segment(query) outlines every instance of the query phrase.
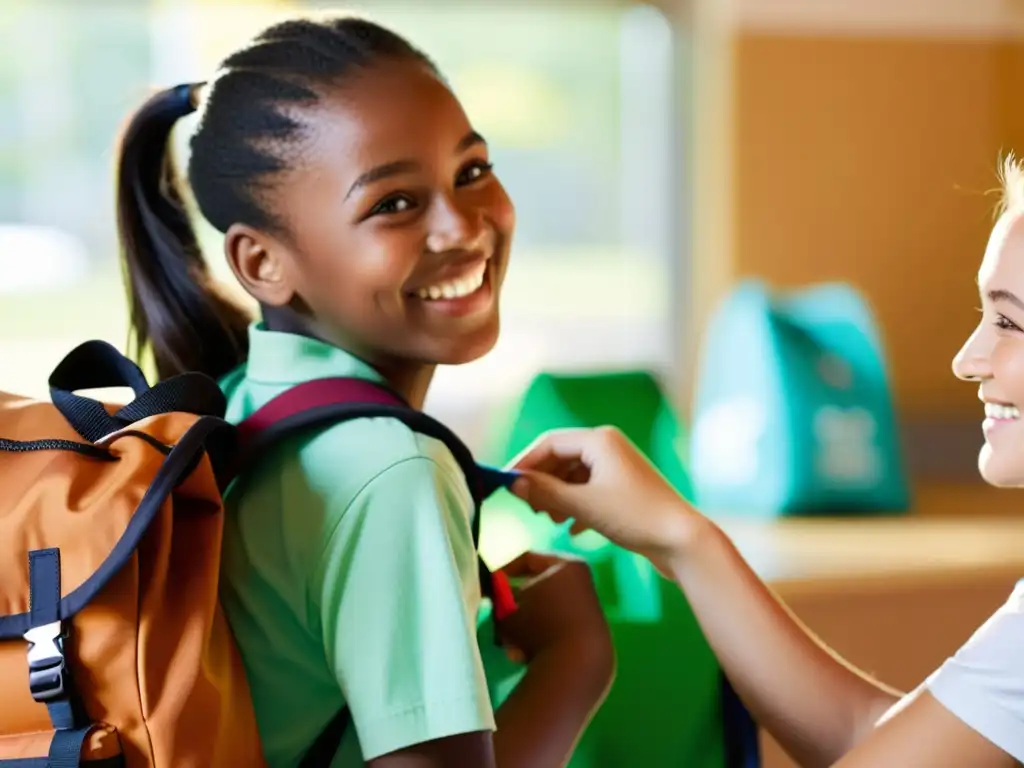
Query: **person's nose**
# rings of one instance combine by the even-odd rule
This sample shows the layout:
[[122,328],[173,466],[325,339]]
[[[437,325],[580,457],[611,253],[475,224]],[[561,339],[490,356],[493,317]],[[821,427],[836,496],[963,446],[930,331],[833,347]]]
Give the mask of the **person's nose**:
[[980,381],[991,377],[991,366],[990,362],[992,342],[986,329],[983,325],[979,325],[954,357],[952,367],[954,374],[960,379],[966,381]]
[[467,202],[463,203],[447,195],[435,203],[430,218],[430,227],[427,239],[427,249],[434,253],[442,253],[455,250],[472,251],[481,249],[486,232],[486,228],[482,211]]

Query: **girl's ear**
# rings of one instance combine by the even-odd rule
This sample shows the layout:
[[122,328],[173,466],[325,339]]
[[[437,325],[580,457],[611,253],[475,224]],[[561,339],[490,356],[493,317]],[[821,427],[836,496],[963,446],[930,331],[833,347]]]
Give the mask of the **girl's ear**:
[[291,277],[291,262],[287,251],[280,242],[266,234],[244,224],[235,224],[230,227],[225,235],[224,243],[225,255],[234,274],[244,289],[261,304],[275,307],[289,305],[297,292]]

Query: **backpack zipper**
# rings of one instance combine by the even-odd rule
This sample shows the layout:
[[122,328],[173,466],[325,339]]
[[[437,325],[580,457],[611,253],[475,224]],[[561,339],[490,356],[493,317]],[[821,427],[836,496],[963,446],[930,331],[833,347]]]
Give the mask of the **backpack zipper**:
[[4,438],[0,438],[0,452],[11,452],[20,453],[38,451],[69,451],[93,458],[110,461],[116,460],[116,457],[103,448],[89,444],[60,439],[45,439],[29,441],[17,441]]

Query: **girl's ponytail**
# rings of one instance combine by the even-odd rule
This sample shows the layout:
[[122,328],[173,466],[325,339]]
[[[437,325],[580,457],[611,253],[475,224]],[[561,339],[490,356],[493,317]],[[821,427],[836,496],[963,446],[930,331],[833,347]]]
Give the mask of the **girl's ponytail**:
[[170,156],[170,136],[176,120],[195,111],[196,86],[183,85],[154,94],[133,116],[121,138],[117,176],[117,220],[129,297],[131,329],[137,358],[150,348],[160,380],[185,371],[199,371],[214,377],[221,377],[243,361],[247,353],[249,316],[217,289],[201,253],[196,233],[189,219],[179,177]]
[[[306,20],[287,21],[270,27],[220,65],[215,85],[204,96],[204,116],[192,139],[188,179],[202,217],[223,234],[235,223],[287,235],[287,223],[272,207],[267,193],[309,139],[304,114],[340,83],[377,61],[411,59],[437,72],[429,59],[395,33],[363,19],[348,17],[321,22]],[[169,137],[177,119],[194,112],[197,86],[183,85],[155,94],[133,116],[122,138],[118,171],[117,214],[131,308],[131,323],[137,354],[152,353],[161,379],[190,369],[220,377],[242,362],[247,354],[249,317],[217,290],[204,261],[184,205],[184,198],[168,156]]]

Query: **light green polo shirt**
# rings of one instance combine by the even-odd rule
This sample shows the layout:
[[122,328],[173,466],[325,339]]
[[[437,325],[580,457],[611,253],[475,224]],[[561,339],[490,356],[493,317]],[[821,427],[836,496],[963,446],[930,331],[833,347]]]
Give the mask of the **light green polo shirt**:
[[[287,441],[228,490],[222,573],[222,599],[246,668],[264,750],[271,768],[294,767],[330,719],[346,702],[353,717],[333,766],[346,768],[419,742],[496,727],[477,638],[477,619],[481,601],[476,554],[471,535],[472,502],[463,474],[445,446],[391,418],[356,419]],[[305,337],[268,331],[256,324],[250,330],[250,360],[220,382],[228,398],[227,420],[237,423],[282,391],[310,379],[343,376],[380,380],[373,368],[344,351]]]

